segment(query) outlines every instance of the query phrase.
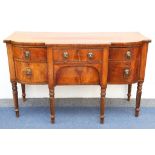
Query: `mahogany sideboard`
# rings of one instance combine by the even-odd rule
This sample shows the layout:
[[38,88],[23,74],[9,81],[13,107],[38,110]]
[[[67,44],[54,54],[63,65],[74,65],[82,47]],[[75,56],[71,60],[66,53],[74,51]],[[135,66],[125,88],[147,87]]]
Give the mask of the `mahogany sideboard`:
[[128,100],[130,100],[132,83],[137,83],[137,90],[136,101],[135,116],[139,116],[142,87],[144,81],[146,61],[147,57],[148,43],[152,41],[139,33],[120,32],[120,33],[103,32],[91,33],[74,33],[44,32],[16,32],[4,40],[7,47],[8,60],[9,64],[10,78],[12,85],[14,103],[16,115],[18,118],[19,116],[17,82],[21,84],[23,100],[25,100],[25,84],[48,84],[49,89],[49,93],[51,117],[51,122],[55,123],[55,114],[54,91],[56,85],[101,85],[100,117],[100,122],[104,123],[104,113],[106,89],[107,84],[128,84]]

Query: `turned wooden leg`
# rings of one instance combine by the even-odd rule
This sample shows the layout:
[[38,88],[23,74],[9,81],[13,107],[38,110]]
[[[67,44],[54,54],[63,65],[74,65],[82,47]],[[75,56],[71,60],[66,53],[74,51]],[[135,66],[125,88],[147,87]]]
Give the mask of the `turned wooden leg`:
[[18,100],[18,96],[17,83],[15,82],[11,82],[12,84],[13,97],[15,110],[16,116],[17,117],[19,117],[19,113]]
[[140,106],[141,99],[142,89],[143,81],[139,82],[138,81],[137,89],[136,102],[135,115],[137,118],[139,116]]
[[105,102],[106,88],[107,87],[102,87],[101,85],[101,95],[100,108],[100,123],[103,124],[104,122],[104,116]]
[[21,84],[22,94],[22,98],[24,103],[26,101],[26,97],[25,88],[25,84]]
[[49,90],[50,94],[50,105],[51,119],[51,123],[54,123],[55,121],[55,108],[54,95],[54,88]]
[[130,101],[131,96],[132,84],[128,84],[128,91],[127,98],[128,96],[127,100]]

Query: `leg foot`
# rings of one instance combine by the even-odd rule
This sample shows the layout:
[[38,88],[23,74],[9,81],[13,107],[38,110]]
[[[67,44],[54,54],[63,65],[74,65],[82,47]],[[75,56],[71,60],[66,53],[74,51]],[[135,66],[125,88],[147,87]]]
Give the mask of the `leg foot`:
[[140,109],[135,109],[135,117],[138,117],[139,115],[139,113]]
[[55,117],[51,117],[51,123],[54,124],[55,122]]
[[19,111],[15,110],[16,116],[17,117],[19,117]]
[[55,109],[54,96],[54,88],[49,90],[50,94],[49,92],[50,96],[50,105],[51,119],[51,123],[55,123]]
[[101,86],[101,95],[100,108],[100,123],[103,124],[104,122],[104,116],[105,102],[106,88],[106,87]]
[[10,82],[12,83],[12,87],[13,97],[14,105],[15,109],[16,117],[19,117],[19,111],[18,100],[18,96],[17,83],[13,81],[14,82]]
[[101,118],[100,116],[100,124],[104,124],[104,118]]
[[25,88],[25,84],[21,84],[22,94],[22,98],[24,103],[26,101],[26,97]]
[[139,115],[140,109],[140,105],[141,99],[142,89],[143,81],[139,81],[141,82],[138,82],[137,89],[136,102],[135,115],[137,118]]
[[132,84],[128,84],[128,91],[127,98],[128,96],[127,100],[130,101],[131,95]]

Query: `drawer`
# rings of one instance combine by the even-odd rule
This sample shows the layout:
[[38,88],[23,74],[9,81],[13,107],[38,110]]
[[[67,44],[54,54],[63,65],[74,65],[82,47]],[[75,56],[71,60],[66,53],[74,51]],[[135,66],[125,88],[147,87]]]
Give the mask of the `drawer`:
[[83,61],[90,61],[101,62],[102,59],[102,55],[103,49],[81,49],[80,51],[79,49],[80,60]]
[[80,66],[76,65],[71,66],[65,65],[54,65],[54,80],[57,85],[83,85],[88,84],[86,85],[96,84],[94,85],[99,84],[100,80],[100,76],[99,78],[100,72],[100,64],[92,64],[94,65]]
[[63,61],[78,61],[78,54],[76,49],[56,49],[53,51],[54,61],[58,62],[61,61],[65,62]]
[[102,60],[102,53],[103,49],[57,49],[53,51],[54,55],[53,53],[54,57],[54,61],[59,62],[63,61],[64,62],[69,62],[74,61],[76,62],[79,61],[77,62],[81,61],[85,61],[89,62],[94,61],[98,61],[98,62]]
[[137,59],[137,58],[139,55],[139,47],[129,48],[121,48],[123,47],[117,48],[112,48],[114,47],[110,48],[109,56],[109,60],[120,61],[131,61]]
[[137,62],[133,64],[129,62],[121,62],[113,61],[109,61],[108,74],[108,83],[115,84],[122,84],[133,83],[137,81],[138,79],[138,67]]
[[17,60],[21,61],[36,62],[46,62],[47,60],[47,55],[46,48],[40,47],[36,48],[38,47],[16,47],[15,45],[14,50],[14,59]]
[[35,84],[43,83],[47,83],[47,63],[26,63],[18,61],[15,61],[15,65],[16,75],[17,80],[22,83]]

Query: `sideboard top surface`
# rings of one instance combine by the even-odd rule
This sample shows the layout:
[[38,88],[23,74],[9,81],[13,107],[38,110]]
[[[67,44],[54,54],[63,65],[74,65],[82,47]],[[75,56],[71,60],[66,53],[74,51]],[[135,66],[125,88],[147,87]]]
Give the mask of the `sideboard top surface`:
[[47,45],[64,44],[64,45],[69,44],[108,44],[127,43],[132,43],[139,42],[143,41],[150,42],[151,40],[141,34],[137,32],[89,32],[85,33],[77,32],[14,32],[14,33],[4,40],[4,42],[27,43],[42,43]]

